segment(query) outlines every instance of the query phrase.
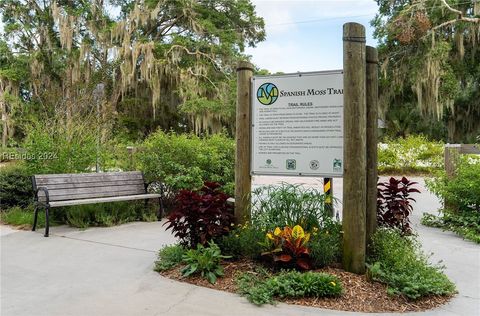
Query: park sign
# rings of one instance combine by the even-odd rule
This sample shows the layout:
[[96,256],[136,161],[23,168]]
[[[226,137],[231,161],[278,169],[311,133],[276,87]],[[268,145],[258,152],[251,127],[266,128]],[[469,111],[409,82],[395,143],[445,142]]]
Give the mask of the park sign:
[[341,177],[343,173],[343,71],[323,71],[319,72],[298,73],[267,76],[255,76],[252,80],[252,153],[251,174],[256,175],[277,175],[335,177]]

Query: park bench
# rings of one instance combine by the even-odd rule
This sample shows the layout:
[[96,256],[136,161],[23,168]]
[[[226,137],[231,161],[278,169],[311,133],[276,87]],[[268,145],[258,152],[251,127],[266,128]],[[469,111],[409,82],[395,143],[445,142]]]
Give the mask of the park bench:
[[32,180],[33,187],[35,194],[35,204],[34,221],[32,231],[35,231],[39,209],[44,206],[46,219],[45,224],[45,237],[49,236],[49,208],[87,204],[102,203],[120,201],[141,200],[145,200],[158,198],[161,206],[162,202],[162,194],[149,194],[147,190],[148,186],[144,179],[143,173],[139,171],[132,172],[85,173],[75,174],[61,174],[33,175]]

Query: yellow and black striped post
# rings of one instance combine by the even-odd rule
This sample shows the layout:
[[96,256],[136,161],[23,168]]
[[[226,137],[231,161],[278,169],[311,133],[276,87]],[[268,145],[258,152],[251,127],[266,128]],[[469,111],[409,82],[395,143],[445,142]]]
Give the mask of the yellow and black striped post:
[[335,216],[333,204],[333,178],[324,178],[324,194],[326,195],[325,200],[325,208],[327,212],[331,214],[332,218],[333,217]]

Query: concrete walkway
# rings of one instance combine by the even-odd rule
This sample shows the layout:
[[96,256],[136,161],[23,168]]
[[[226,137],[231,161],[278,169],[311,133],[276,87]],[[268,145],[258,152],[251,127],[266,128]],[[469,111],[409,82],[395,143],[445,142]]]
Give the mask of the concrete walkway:
[[[41,232],[17,231],[1,225],[1,282],[1,316],[43,315],[56,316],[77,315],[81,316],[92,315],[106,316],[115,315],[258,315],[342,315],[372,315],[359,313],[352,313],[286,305],[255,307],[245,299],[233,294],[194,286],[170,280],[162,277],[152,270],[158,249],[174,241],[169,232],[165,232],[162,223],[133,223],[111,228],[93,228],[83,231],[66,227],[52,227],[50,238],[44,238]],[[463,240],[451,233],[419,226],[419,222],[422,212],[435,210],[439,207],[438,199],[425,191],[420,197],[412,220],[426,251],[435,253],[431,260],[442,260],[447,267],[446,273],[457,285],[459,293],[449,304],[436,310],[411,315],[452,315],[473,316],[480,315],[480,246]],[[335,180],[335,193],[341,193],[341,180]],[[272,180],[256,179],[257,184],[267,183]],[[306,178],[298,181],[306,182]]]

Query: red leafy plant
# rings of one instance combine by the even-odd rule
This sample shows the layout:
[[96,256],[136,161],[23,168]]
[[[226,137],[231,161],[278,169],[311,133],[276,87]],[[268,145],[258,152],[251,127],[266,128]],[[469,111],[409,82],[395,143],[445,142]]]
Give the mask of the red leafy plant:
[[175,208],[169,216],[167,222],[163,225],[168,225],[166,230],[171,229],[175,237],[179,238],[182,245],[186,247],[196,248],[198,244],[204,245],[215,237],[219,237],[228,233],[233,223],[233,206],[227,203],[228,196],[220,190],[220,184],[213,182],[205,182],[203,187],[198,191],[180,190],[175,199]]
[[304,270],[308,270],[311,269],[311,264],[309,256],[309,250],[307,246],[310,238],[310,234],[304,232],[303,228],[299,225],[297,225],[292,228],[287,225],[283,230],[278,227],[272,232],[267,233],[266,237],[265,246],[273,250],[262,253],[262,256],[267,256],[272,257],[275,263],[285,266],[296,266]]
[[405,177],[399,180],[392,177],[387,182],[379,182],[377,185],[377,221],[379,226],[397,228],[401,230],[402,234],[407,235],[412,233],[409,216],[413,210],[412,202],[416,202],[414,198],[410,197],[410,193],[421,193],[418,189],[411,187],[419,183],[410,181]]

